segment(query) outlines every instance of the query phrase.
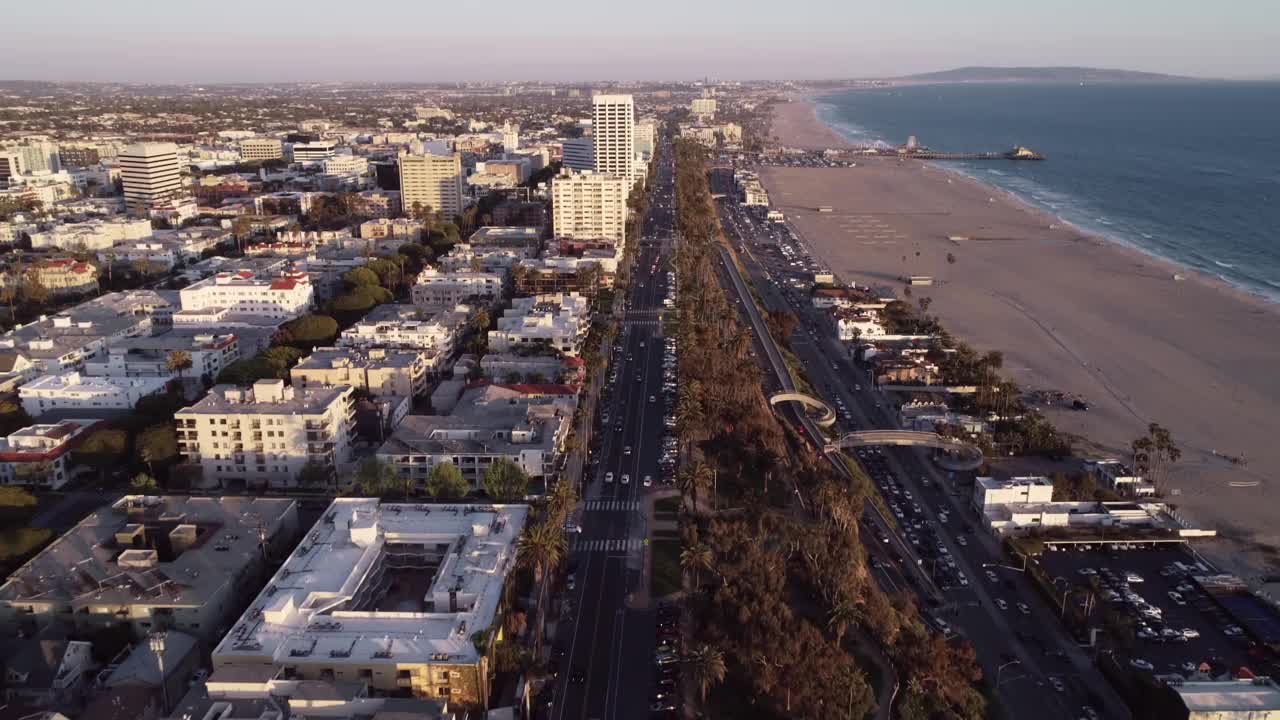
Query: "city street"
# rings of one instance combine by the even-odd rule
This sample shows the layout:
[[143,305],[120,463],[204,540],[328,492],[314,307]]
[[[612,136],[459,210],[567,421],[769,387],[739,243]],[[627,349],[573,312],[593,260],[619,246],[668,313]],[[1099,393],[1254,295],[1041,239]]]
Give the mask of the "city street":
[[[662,409],[663,349],[659,316],[667,288],[665,276],[670,260],[672,227],[670,150],[660,165],[630,283],[609,370],[612,378],[599,406],[610,419],[597,433],[596,463],[588,467],[580,521],[581,533],[571,535],[570,566],[575,586],[563,592],[567,609],[557,629],[553,657],[560,677],[548,717],[561,720],[648,718],[656,624],[654,604],[649,600],[645,572],[650,532],[640,500],[660,484],[659,451],[664,430]],[[643,486],[645,477],[652,477],[653,487]]]

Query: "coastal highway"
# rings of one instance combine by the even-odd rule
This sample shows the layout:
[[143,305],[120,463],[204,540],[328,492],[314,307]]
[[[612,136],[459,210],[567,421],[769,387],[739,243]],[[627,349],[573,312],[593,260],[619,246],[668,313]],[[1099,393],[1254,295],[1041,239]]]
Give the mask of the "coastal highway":
[[[1007,567],[997,545],[980,530],[970,537],[978,541],[962,545],[949,534],[960,531],[958,523],[948,527],[938,522],[934,505],[942,504],[968,523],[977,521],[962,499],[935,488],[948,487],[926,456],[917,451],[898,449],[885,452],[896,476],[925,506],[927,516],[968,580],[968,586],[946,590],[931,611],[931,589],[919,581],[913,584],[918,592],[924,588],[922,608],[957,628],[973,645],[989,679],[999,678],[998,695],[1012,716],[1078,717],[1085,704],[1105,710],[1106,717],[1127,717],[1127,711],[1090,662],[1061,631],[1055,618],[1022,577]],[[803,323],[789,342],[819,394],[832,403],[839,397],[851,411],[844,429],[895,428],[885,398],[875,395],[869,382],[818,329],[816,316],[800,296],[789,297],[778,285],[790,269],[788,265],[761,259],[773,257],[766,247],[778,242],[781,230],[756,220],[731,203],[721,202],[721,219],[727,235],[736,248],[766,309],[795,311]],[[902,567],[908,572],[919,567],[898,534],[888,529],[897,553],[908,560]],[[1004,595],[1011,610],[1019,601],[1028,604],[1030,613],[1001,610],[994,599]],[[1060,679],[1068,689],[1059,693],[1051,689],[1050,676]],[[985,571],[998,572],[996,584],[986,580]],[[918,480],[930,477],[932,490],[926,490]],[[737,269],[726,265],[726,271],[737,276]],[[857,384],[866,388],[859,393],[851,388]],[[739,291],[746,303],[751,297]]]
[[[610,421],[597,432],[596,463],[588,468],[578,523],[583,532],[570,536],[570,565],[575,587],[560,592],[566,607],[556,628],[552,656],[558,675],[551,706],[540,705],[539,716],[556,720],[637,720],[649,718],[656,626],[655,609],[647,597],[646,558],[649,531],[643,499],[660,484],[659,458],[663,431],[663,344],[658,320],[666,290],[665,272],[669,266],[673,231],[671,151],[667,146],[657,173],[641,242],[624,302],[620,304],[619,330],[609,371],[617,375],[599,404]],[[641,486],[645,475],[655,478],[652,489]],[[603,482],[606,472],[614,474],[612,483]]]

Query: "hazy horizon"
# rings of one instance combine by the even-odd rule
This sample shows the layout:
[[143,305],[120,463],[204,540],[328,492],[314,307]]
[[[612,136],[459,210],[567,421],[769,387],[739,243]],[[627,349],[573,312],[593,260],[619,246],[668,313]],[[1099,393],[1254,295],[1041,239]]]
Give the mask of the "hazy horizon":
[[1224,79],[1259,79],[1280,77],[1280,7],[1253,0],[1212,7],[1141,0],[1124,3],[1083,0],[1065,12],[1008,0],[977,0],[960,8],[941,0],[918,0],[903,8],[826,0],[782,6],[719,3],[695,5],[658,0],[636,11],[603,15],[588,3],[560,0],[535,7],[501,0],[478,9],[458,3],[441,7],[391,0],[356,16],[351,5],[322,0],[304,5],[226,0],[215,11],[166,5],[162,13],[144,0],[122,0],[112,4],[56,0],[9,8],[4,80],[199,83],[347,81],[424,82],[650,80],[763,80],[885,77],[971,66],[1086,66]]

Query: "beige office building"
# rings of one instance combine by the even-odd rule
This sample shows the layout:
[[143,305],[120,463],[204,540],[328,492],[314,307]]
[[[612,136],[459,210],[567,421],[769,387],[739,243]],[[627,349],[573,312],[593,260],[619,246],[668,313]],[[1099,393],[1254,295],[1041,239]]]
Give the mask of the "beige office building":
[[181,177],[181,165],[178,158],[178,147],[173,143],[140,143],[128,147],[117,156],[122,180],[127,211],[134,214],[144,214],[150,209],[167,204],[185,195]]
[[596,173],[585,173],[578,175],[562,175],[555,178],[552,183],[553,215],[554,234],[560,238],[587,240],[605,239],[618,244],[624,243],[627,209],[628,181],[619,176]]
[[425,152],[402,152],[399,156],[399,167],[402,209],[405,214],[411,214],[416,203],[442,214],[447,222],[462,213],[462,174],[461,157],[457,152],[450,155],[438,155]]
[[270,160],[280,160],[284,158],[284,149],[283,144],[279,139],[269,138],[248,138],[240,141],[240,153],[242,162],[258,162]]

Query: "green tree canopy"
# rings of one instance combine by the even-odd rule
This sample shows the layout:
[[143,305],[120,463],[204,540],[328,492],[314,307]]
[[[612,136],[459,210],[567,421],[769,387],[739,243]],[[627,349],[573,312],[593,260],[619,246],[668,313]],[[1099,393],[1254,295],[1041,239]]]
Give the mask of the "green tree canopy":
[[73,457],[75,461],[93,467],[103,474],[108,469],[119,464],[126,451],[128,443],[128,433],[124,430],[112,428],[101,428],[91,432],[74,452]]
[[297,481],[299,486],[311,488],[327,485],[335,475],[334,466],[315,460],[310,460],[300,469]]
[[427,481],[426,488],[429,495],[436,500],[443,500],[458,499],[466,496],[470,491],[470,487],[463,478],[460,470],[452,462],[442,462],[433,467]]
[[369,457],[360,463],[355,474],[355,491],[366,496],[377,497],[390,492],[400,484],[400,476],[395,466],[384,462],[375,457]]
[[38,502],[34,495],[29,491],[23,488],[11,486],[0,486],[0,508],[24,508],[35,507]]
[[138,460],[148,465],[152,472],[156,463],[164,464],[177,459],[177,441],[175,431],[171,424],[158,424],[145,429],[138,434],[135,440],[135,450]]
[[379,276],[372,270],[365,267],[358,267],[344,273],[342,277],[343,281],[351,288],[355,288],[380,284]]
[[22,405],[14,400],[6,399],[0,401],[0,434],[6,435],[33,424],[33,420],[25,411]]
[[486,493],[492,501],[500,503],[511,502],[517,502],[523,500],[528,490],[528,478],[524,470],[507,458],[499,458],[486,469],[484,477],[484,488]]
[[158,483],[154,477],[146,473],[140,473],[131,480],[130,485],[131,489],[135,491],[144,493],[157,491],[158,487]]
[[329,316],[316,314],[309,314],[290,321],[284,324],[277,333],[277,341],[284,344],[310,348],[331,343],[339,332],[339,326],[336,320]]

